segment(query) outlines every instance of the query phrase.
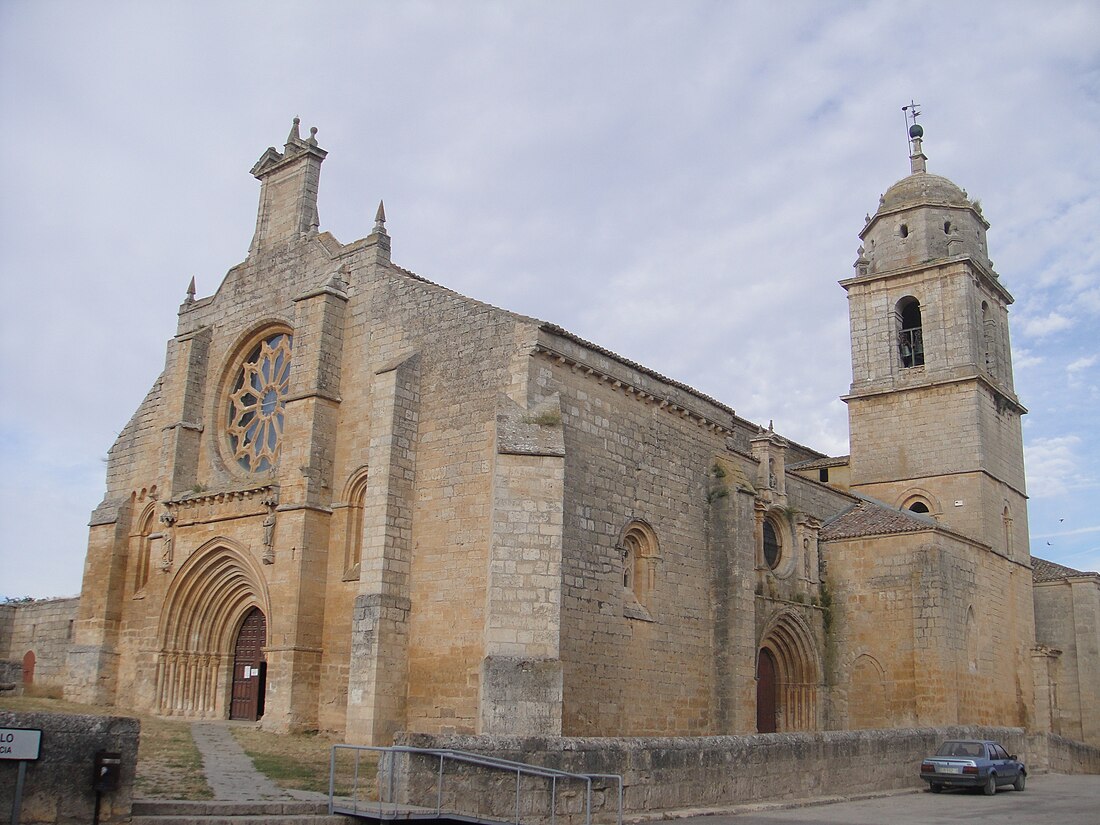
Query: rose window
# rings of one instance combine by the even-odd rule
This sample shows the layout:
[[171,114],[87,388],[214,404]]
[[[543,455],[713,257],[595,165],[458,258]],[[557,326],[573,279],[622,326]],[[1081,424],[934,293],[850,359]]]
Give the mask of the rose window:
[[233,456],[241,467],[250,472],[263,472],[275,468],[284,422],[284,407],[289,388],[292,336],[282,333],[267,338],[256,347],[245,361],[229,395],[228,410],[228,439]]

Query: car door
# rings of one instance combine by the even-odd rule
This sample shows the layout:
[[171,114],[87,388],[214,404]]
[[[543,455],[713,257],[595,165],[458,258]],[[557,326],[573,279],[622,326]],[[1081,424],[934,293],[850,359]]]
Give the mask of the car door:
[[994,769],[998,776],[999,780],[1009,780],[1014,781],[1018,773],[1018,767],[1016,761],[1012,760],[1003,747],[995,743],[989,743],[988,747],[990,758],[993,762]]

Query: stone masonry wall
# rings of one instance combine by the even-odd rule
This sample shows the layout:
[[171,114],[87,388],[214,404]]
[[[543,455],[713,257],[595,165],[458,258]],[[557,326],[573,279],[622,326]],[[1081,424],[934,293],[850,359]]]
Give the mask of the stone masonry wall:
[[35,689],[60,690],[64,684],[66,658],[72,639],[73,626],[79,607],[79,598],[63,598],[4,605],[0,617],[5,628],[0,637],[6,644],[0,650],[0,659],[22,661],[28,652],[33,652],[35,661],[33,685]]
[[[39,712],[15,712],[0,710],[0,727],[42,730],[39,760],[27,763],[20,821],[24,825],[84,825],[92,821],[96,795],[92,785],[95,752],[102,750],[119,753],[121,757],[121,778],[118,790],[102,792],[99,822],[103,825],[129,823],[140,729],[139,720],[122,717],[74,715]],[[0,810],[6,814],[11,811],[18,766],[17,761],[3,760],[0,764]]]
[[[633,738],[615,739],[404,736],[398,743],[414,747],[470,751],[577,773],[619,775],[624,780],[623,813],[632,814],[725,807],[748,802],[812,798],[816,796],[921,787],[919,762],[947,738],[990,738],[1001,742],[1011,753],[1017,753],[1032,773],[1055,769],[1068,772],[1096,772],[1100,749],[1083,747],[1043,734],[1029,736],[1020,728],[944,727],[935,728],[684,738]],[[479,809],[488,816],[495,789],[515,787],[500,781],[500,774],[464,772],[463,781],[445,785],[445,796],[459,811]],[[411,760],[399,800],[434,805],[439,759]],[[614,821],[617,782],[605,780],[594,783],[594,821]],[[549,809],[545,794],[529,793],[524,798],[530,807],[520,812],[525,821],[549,821]],[[558,817],[581,814],[576,793],[559,797]],[[516,802],[514,794],[500,793],[501,813]]]
[[[547,354],[532,360],[532,404],[559,392],[565,439],[565,521],[562,568],[562,661],[564,680],[563,732],[573,735],[646,735],[734,733],[755,730],[755,659],[754,556],[757,542],[752,497],[758,462],[738,450],[757,430],[707,402],[570,342],[544,337]],[[650,578],[629,594],[624,586],[623,531],[636,522],[649,526],[657,540]],[[791,474],[787,479],[790,499],[819,519],[848,507],[852,499],[826,487]],[[716,486],[712,468],[723,461],[726,480]],[[733,429],[732,436],[709,425],[707,418]]]
[[1051,700],[1051,728],[1054,733],[1100,747],[1100,712],[1096,707],[1096,697],[1100,692],[1100,583],[1093,576],[1034,584],[1034,602],[1037,643],[1058,651],[1052,673]]
[[828,558],[829,579],[833,600],[829,641],[834,702],[829,727],[898,727],[951,724],[1030,725],[1034,691],[1030,679],[1030,658],[1033,639],[1029,570],[983,548],[942,534],[925,533],[897,534],[890,543],[868,539],[830,542]]
[[[408,596],[411,606],[404,631],[408,633],[406,725],[414,730],[475,732],[479,726],[478,695],[482,664],[491,523],[493,435],[499,395],[508,384],[517,335],[525,319],[458,295],[400,270],[378,266],[348,273],[353,286],[345,340],[345,367],[334,476],[337,491],[369,462],[372,432],[362,411],[371,409],[371,385],[363,376],[416,352],[421,357],[415,443],[407,445],[416,458],[412,489],[403,517],[408,519]],[[326,611],[326,669],[340,666],[341,637],[348,633],[350,612]],[[333,583],[329,592],[339,600],[345,585]],[[343,536],[333,534],[333,546],[340,547]],[[364,549],[370,547],[370,536],[364,531]],[[360,595],[369,583],[358,582]],[[369,480],[374,468],[365,467]]]

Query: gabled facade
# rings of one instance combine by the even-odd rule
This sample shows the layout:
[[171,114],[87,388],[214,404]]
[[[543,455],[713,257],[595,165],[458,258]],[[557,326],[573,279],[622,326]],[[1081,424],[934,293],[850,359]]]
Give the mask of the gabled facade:
[[[853,310],[852,460],[830,458],[738,417],[732,408],[550,324],[476,302],[394,265],[382,206],[367,237],[344,245],[318,227],[317,192],[324,151],[295,124],[282,151],[268,149],[251,171],[262,182],[256,230],[247,259],[230,270],[214,296],[185,298],[162,373],[110,452],[106,496],[92,518],[80,613],[69,658],[68,697],[193,718],[258,718],[271,730],[324,729],[356,742],[388,743],[397,731],[599,736],[696,735],[944,723],[1033,724],[1032,615],[1018,404],[1012,392],[1005,309],[1011,301],[984,258],[984,220],[973,205],[921,169],[892,188],[867,228],[856,277],[845,283]],[[913,360],[909,297],[919,302],[924,363]],[[900,220],[923,246],[915,253],[886,229]],[[923,436],[903,426],[913,409],[922,420]]]

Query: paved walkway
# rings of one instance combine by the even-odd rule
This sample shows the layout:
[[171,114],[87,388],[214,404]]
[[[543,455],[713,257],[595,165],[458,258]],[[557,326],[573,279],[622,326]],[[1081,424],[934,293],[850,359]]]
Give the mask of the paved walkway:
[[272,781],[255,769],[252,762],[233,736],[227,723],[196,722],[191,725],[193,738],[202,756],[204,772],[216,800],[251,801],[282,799],[290,798],[290,794],[279,787]]

